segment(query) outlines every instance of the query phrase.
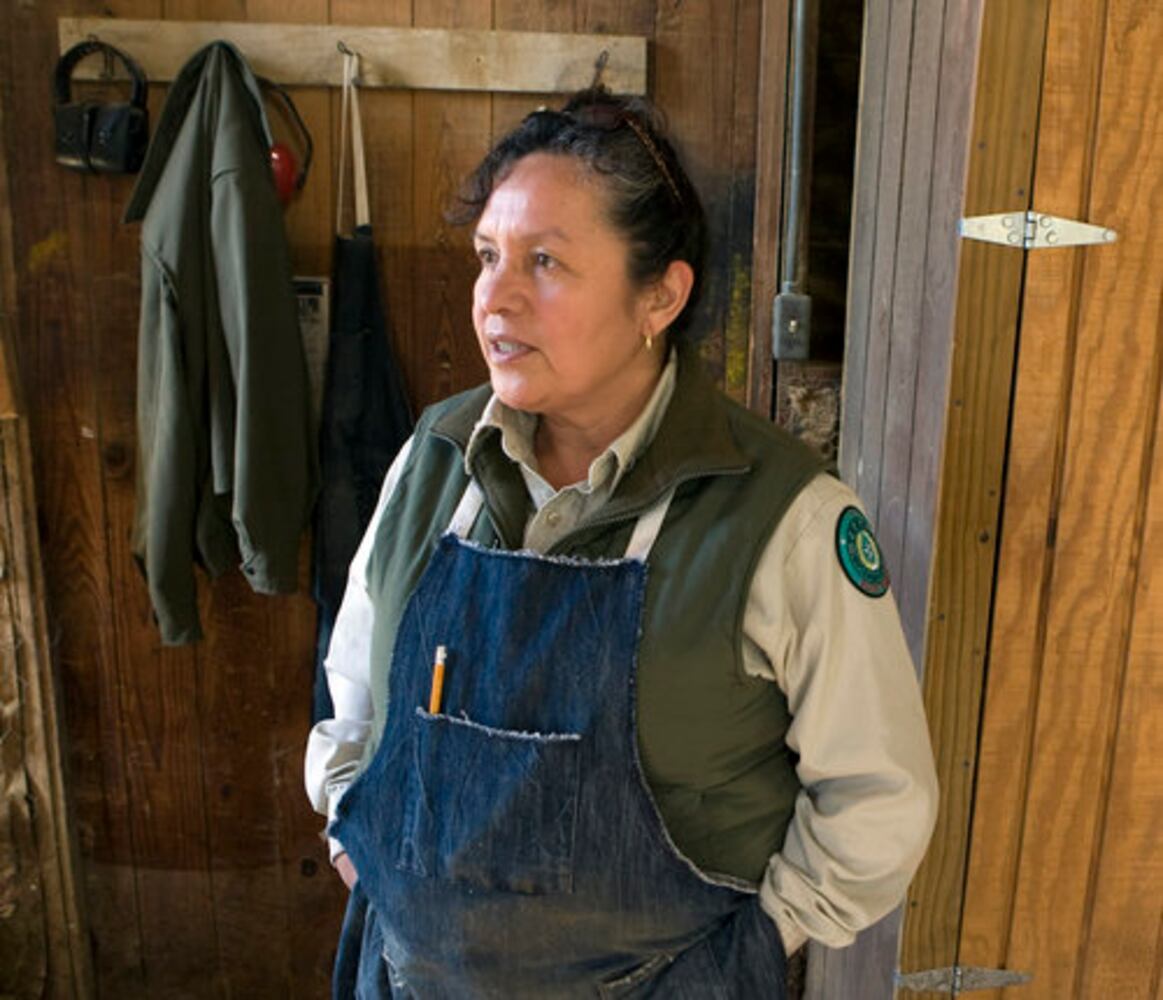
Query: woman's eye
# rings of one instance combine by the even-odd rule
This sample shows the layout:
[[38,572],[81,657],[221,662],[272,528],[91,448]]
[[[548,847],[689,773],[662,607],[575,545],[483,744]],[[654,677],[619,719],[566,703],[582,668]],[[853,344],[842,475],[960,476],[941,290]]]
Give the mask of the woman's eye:
[[485,246],[476,248],[476,254],[481,265],[490,265],[496,262],[497,255],[495,249]]
[[534,260],[536,267],[544,269],[551,269],[557,265],[556,259],[549,254],[544,252],[536,252],[534,255]]

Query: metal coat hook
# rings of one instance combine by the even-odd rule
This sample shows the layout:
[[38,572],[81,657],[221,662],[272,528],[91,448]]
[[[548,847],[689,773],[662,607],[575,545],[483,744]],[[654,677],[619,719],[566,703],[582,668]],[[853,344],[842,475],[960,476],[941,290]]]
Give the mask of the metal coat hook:
[[[100,76],[101,80],[112,80],[114,77],[114,59],[112,51],[107,47],[102,49],[103,61],[103,67]],[[96,33],[89,33],[87,37],[87,41],[105,45]]]
[[609,59],[609,50],[603,49],[596,60],[594,66],[594,75],[590,85],[590,89],[595,89],[600,85],[602,76],[607,66]]
[[350,77],[352,84],[359,86],[362,82],[359,74],[360,60],[360,56],[358,52],[352,49],[341,39],[337,41],[337,49],[345,58],[345,62],[349,59],[354,60],[354,71]]

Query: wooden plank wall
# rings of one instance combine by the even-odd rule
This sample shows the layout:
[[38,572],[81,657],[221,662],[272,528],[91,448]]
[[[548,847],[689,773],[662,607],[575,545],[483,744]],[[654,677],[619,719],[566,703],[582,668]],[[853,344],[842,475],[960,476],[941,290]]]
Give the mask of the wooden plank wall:
[[[946,423],[940,504],[933,545],[933,566],[924,649],[924,689],[942,793],[937,826],[928,854],[911,887],[899,965],[904,973],[952,966],[957,960],[971,817],[980,712],[989,630],[1014,360],[1025,260],[1019,252],[966,240],[961,255]],[[964,206],[965,215],[1029,209],[1048,1],[1017,4],[986,2],[983,16],[970,159]]]
[[[307,597],[255,598],[236,574],[199,588],[207,638],[195,647],[160,646],[143,584],[129,554],[134,474],[134,400],[139,258],[136,229],[118,224],[133,179],[72,174],[52,164],[48,73],[56,58],[56,18],[60,15],[529,29],[644,34],[652,40],[651,92],[669,116],[709,210],[715,249],[705,311],[707,363],[728,390],[743,399],[753,378],[748,366],[761,26],[786,22],[786,0],[552,0],[424,0],[50,0],[0,7],[0,71],[9,115],[2,123],[10,186],[15,349],[28,397],[54,666],[60,684],[98,996],[113,997],[324,996],[343,899],[300,786],[302,748],[309,723],[314,611]],[[363,99],[373,212],[395,345],[413,402],[418,407],[482,379],[467,308],[474,269],[465,234],[448,228],[441,215],[455,184],[498,132],[544,98],[374,91]],[[339,95],[314,89],[294,93],[315,140],[317,166],[287,218],[297,274],[330,272]],[[164,93],[154,86],[150,106],[156,116]]]
[[[26,990],[56,998],[85,997],[91,993],[93,981],[79,881],[80,866],[62,760],[61,715],[49,649],[43,574],[38,541],[31,450],[27,422],[11,356],[10,309],[15,293],[11,280],[11,231],[6,215],[0,226],[0,272],[7,276],[0,286],[0,996],[18,996]],[[0,205],[7,205],[6,177],[0,152]],[[4,116],[4,99],[0,93],[0,122]]]
[[1163,538],[1163,334],[1163,258],[1153,221],[1163,204],[1163,130],[1152,111],[1163,97],[1163,11],[1148,0],[1120,0],[1097,6],[1078,0],[1055,0],[1049,5],[1044,82],[1033,189],[1037,210],[1099,223],[1119,231],[1115,245],[1030,253],[1027,265],[1001,537],[961,952],[962,962],[1032,972],[1034,982],[1005,996],[1155,1000],[1163,987],[1163,858],[1158,845],[1163,822],[1163,632],[1163,581],[1158,554]]
[[[937,493],[953,337],[959,239],[957,235],[966,173],[982,0],[872,0],[866,7],[845,356],[840,466],[843,478],[855,487],[868,509],[881,542],[912,654],[919,671],[923,661],[932,548],[937,525]],[[842,952],[814,949],[809,960],[808,995],[815,997],[884,997],[892,995],[900,917],[898,912],[862,934],[853,948]]]

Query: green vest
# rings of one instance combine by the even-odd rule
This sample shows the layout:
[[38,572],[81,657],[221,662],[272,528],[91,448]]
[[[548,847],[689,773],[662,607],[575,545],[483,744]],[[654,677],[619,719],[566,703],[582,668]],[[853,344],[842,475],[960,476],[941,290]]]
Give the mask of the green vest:
[[[790,720],[786,699],[776,684],[746,675],[742,663],[742,619],[756,563],[793,497],[827,465],[812,450],[720,394],[702,374],[696,357],[682,357],[674,396],[653,442],[631,467],[601,511],[554,546],[550,554],[587,558],[621,558],[638,515],[678,484],[665,524],[650,554],[642,635],[637,664],[637,739],[643,771],[668,833],[680,851],[704,871],[758,883],[771,855],[780,850],[800,786],[784,739]],[[376,615],[372,646],[372,684],[377,740],[390,698],[388,671],[399,619],[438,539],[445,531],[466,485],[464,448],[491,392],[483,386],[430,408],[420,419],[402,476],[381,519],[368,567],[368,584]],[[470,539],[486,546],[520,549],[532,505],[519,470],[501,451],[499,429],[475,455],[473,472],[484,493],[486,516],[478,517]]]

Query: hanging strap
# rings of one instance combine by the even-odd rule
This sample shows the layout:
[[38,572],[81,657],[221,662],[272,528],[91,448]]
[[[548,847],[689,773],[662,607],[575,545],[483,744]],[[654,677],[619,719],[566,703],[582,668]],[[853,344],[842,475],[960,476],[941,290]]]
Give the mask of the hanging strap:
[[[645,562],[660,532],[675,491],[674,486],[638,518],[625,552],[625,558],[639,560]],[[462,539],[467,537],[484,504],[483,493],[475,480],[470,480],[448,526],[448,531]]]
[[342,235],[349,120],[350,118],[355,206],[355,227],[370,225],[370,218],[365,153],[358,93],[358,54],[348,50],[343,52],[343,73],[339,172],[337,188],[336,233]]

